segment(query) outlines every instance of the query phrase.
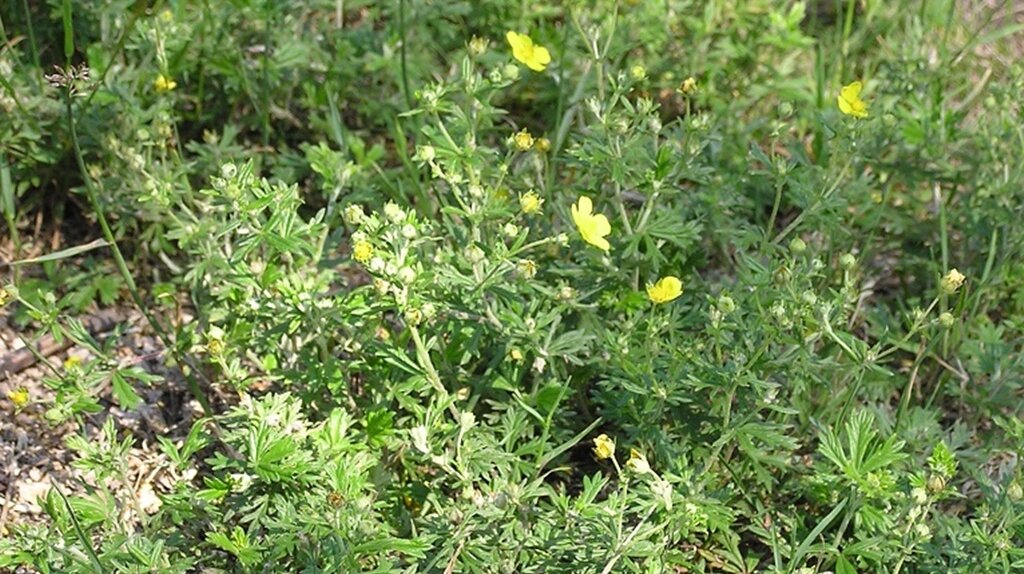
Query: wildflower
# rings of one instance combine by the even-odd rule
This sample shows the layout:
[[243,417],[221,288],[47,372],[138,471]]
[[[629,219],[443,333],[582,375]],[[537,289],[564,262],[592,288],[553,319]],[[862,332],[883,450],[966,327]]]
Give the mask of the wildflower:
[[63,364],[64,369],[69,372],[74,370],[80,367],[83,361],[81,357],[76,355],[69,355],[65,360]]
[[380,278],[376,278],[373,283],[376,290],[380,295],[387,295],[392,287],[391,283],[385,280]]
[[533,260],[527,259],[517,262],[517,271],[523,278],[528,280],[533,278],[537,272],[537,265]]
[[838,98],[838,105],[841,112],[856,118],[864,118],[868,117],[867,105],[860,97],[860,93],[862,89],[862,82],[855,81],[850,84],[841,88]]
[[929,492],[934,493],[939,493],[945,488],[946,484],[946,480],[942,476],[935,474],[928,477],[926,485]]
[[677,298],[681,295],[683,289],[681,280],[674,276],[667,276],[660,279],[654,284],[648,284],[646,289],[649,297],[653,303],[658,304],[669,302]]
[[651,471],[651,468],[645,456],[635,449],[630,449],[630,457],[626,464],[627,468],[636,473],[642,475]]
[[643,65],[637,64],[631,68],[630,72],[631,76],[634,81],[641,81],[645,79],[647,75],[646,69]]
[[482,55],[486,50],[489,44],[489,40],[478,37],[474,35],[468,43],[468,50],[471,55],[476,56]]
[[694,77],[690,76],[685,79],[677,90],[684,95],[689,95],[697,91],[697,83]]
[[536,193],[532,191],[520,196],[519,199],[520,208],[523,213],[529,215],[540,213],[544,200]]
[[429,145],[425,145],[423,146],[418,146],[416,149],[416,153],[413,159],[417,159],[422,161],[429,162],[435,159],[436,155],[436,151],[434,147]]
[[506,35],[507,40],[512,49],[514,58],[525,65],[532,70],[539,72],[544,71],[546,67],[551,61],[550,52],[545,48],[535,44],[529,36],[525,34],[520,34],[513,31],[508,31]]
[[223,338],[225,334],[223,330],[220,327],[212,326],[206,336],[207,340],[206,350],[212,355],[217,356],[221,355],[225,350],[226,346]]
[[949,328],[953,326],[955,322],[955,317],[949,312],[944,312],[939,315],[938,320],[940,325],[945,328]]
[[481,262],[487,256],[484,252],[478,245],[472,245],[466,249],[466,258],[470,263],[475,264]]
[[605,214],[592,214],[593,206],[591,199],[586,196],[580,196],[578,203],[571,207],[571,215],[584,241],[607,252],[610,248],[610,243],[604,238],[612,232],[610,224]]
[[527,151],[533,147],[534,143],[534,138],[525,127],[524,129],[514,135],[514,141],[516,148],[520,151]]
[[722,294],[719,298],[717,308],[725,315],[731,314],[736,309],[736,305],[733,299],[727,295]]
[[593,452],[598,460],[605,460],[614,456],[615,445],[614,441],[605,434],[601,434],[593,440],[594,444]]
[[1021,498],[1024,498],[1024,490],[1019,483],[1015,481],[1009,485],[1006,492],[1009,499],[1015,502],[1021,500]]
[[940,292],[947,294],[952,294],[956,292],[966,279],[966,277],[955,268],[949,271],[940,281]]
[[506,236],[510,238],[514,238],[518,235],[520,230],[518,226],[511,222],[507,222],[503,228],[503,232]]
[[7,397],[15,407],[17,409],[24,408],[29,403],[30,397],[29,391],[23,386],[7,392]]
[[416,277],[416,272],[410,267],[406,266],[401,268],[397,273],[397,277],[402,284],[407,285],[412,284]]
[[546,359],[542,357],[536,357],[532,365],[533,370],[539,374],[543,373],[543,372],[546,367]]
[[513,348],[509,353],[509,358],[514,361],[518,362],[523,360],[523,354],[521,350],[517,348]]
[[537,151],[541,153],[545,153],[551,149],[551,143],[549,139],[545,137],[541,137],[536,139],[534,146]]
[[401,231],[402,236],[407,239],[413,239],[417,236],[417,231],[416,227],[411,224],[406,224]]
[[406,217],[405,213],[395,202],[388,202],[384,207],[384,214],[391,222],[396,223],[403,221]]
[[405,311],[404,317],[407,324],[412,325],[418,325],[422,320],[422,313],[419,309],[415,308],[410,308]]
[[177,82],[160,73],[153,82],[153,86],[156,92],[160,93],[173,91],[177,86]]
[[365,264],[370,261],[374,251],[371,242],[364,240],[355,241],[352,251],[353,257],[358,262]]
[[344,211],[344,219],[352,225],[360,225],[365,219],[365,214],[361,205],[355,204],[349,204]]
[[376,273],[380,273],[384,271],[386,266],[385,261],[380,257],[373,257],[369,262],[368,267],[371,272]]
[[[14,286],[7,286],[0,289],[0,308],[4,307],[11,299],[12,301],[15,291]],[[538,205],[538,211],[539,209],[539,203]]]

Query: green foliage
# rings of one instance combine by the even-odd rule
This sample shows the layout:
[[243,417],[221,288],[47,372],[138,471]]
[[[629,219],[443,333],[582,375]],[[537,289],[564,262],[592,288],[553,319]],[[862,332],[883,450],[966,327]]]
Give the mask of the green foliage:
[[[0,545],[0,569],[24,565],[45,572],[712,572],[1012,572],[1024,568],[1022,373],[1022,174],[1019,94],[1024,70],[1010,58],[1015,28],[999,28],[952,2],[602,1],[540,4],[404,0],[392,2],[109,3],[45,11],[12,3],[0,9],[0,145],[5,217],[16,245],[36,212],[84,230],[81,245],[19,264],[12,304],[15,320],[89,350],[91,361],[52,366],[45,418],[79,429],[67,443],[88,480],[50,492],[43,523],[14,525]],[[94,305],[130,300],[161,328],[167,368],[188,378],[205,415],[157,439],[167,476],[156,510],[143,508],[127,462],[140,440],[102,416],[108,400],[122,410],[145,409],[149,390],[173,382],[114,358],[113,338],[97,342],[74,316]],[[528,34],[552,56],[543,73],[516,63],[504,35],[509,29]],[[608,251],[586,237],[578,220],[584,195],[610,224]],[[846,116],[836,104],[841,88],[862,80],[868,117]],[[668,275],[682,280],[683,293],[667,303],[652,302],[646,289]],[[87,244],[100,230],[117,245]]]

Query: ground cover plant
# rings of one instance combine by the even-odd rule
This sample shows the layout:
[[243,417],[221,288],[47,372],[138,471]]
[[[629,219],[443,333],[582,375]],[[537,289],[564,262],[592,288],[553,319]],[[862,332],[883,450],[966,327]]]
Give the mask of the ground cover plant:
[[1024,353],[1024,177],[1022,117],[1024,18],[1011,2],[836,0],[579,0],[558,2],[389,0],[49,1],[0,5],[0,201],[3,213],[0,354],[0,572],[774,573],[1024,572]]

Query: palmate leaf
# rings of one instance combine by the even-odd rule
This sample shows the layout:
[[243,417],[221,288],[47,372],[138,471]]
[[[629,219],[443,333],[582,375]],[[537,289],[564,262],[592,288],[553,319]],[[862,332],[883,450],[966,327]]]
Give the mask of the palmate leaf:
[[823,434],[820,453],[832,462],[851,481],[858,482],[870,473],[880,471],[907,457],[906,453],[901,452],[905,443],[893,435],[883,441],[879,440],[878,433],[873,425],[873,417],[865,411],[858,411],[845,424],[845,446],[838,435],[828,428]]

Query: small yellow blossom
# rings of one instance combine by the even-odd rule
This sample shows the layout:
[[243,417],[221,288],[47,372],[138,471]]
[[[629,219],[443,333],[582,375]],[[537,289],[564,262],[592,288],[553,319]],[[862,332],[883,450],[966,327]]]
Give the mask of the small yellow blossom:
[[156,78],[153,83],[154,88],[157,93],[173,91],[177,86],[176,81],[160,73]]
[[862,89],[862,81],[855,81],[850,84],[841,88],[838,98],[838,107],[842,113],[858,118],[865,118],[868,116],[867,105],[860,97],[860,93]]
[[523,360],[523,354],[520,349],[514,348],[509,352],[509,357],[514,361],[518,362]]
[[531,215],[540,213],[544,201],[536,192],[531,191],[519,197],[520,210],[525,214]]
[[697,83],[694,77],[690,76],[685,79],[677,90],[684,95],[689,95],[697,91]]
[[614,457],[615,444],[614,441],[605,434],[602,434],[594,439],[594,446],[593,451],[597,459],[603,460]]
[[965,281],[966,277],[955,268],[949,271],[940,281],[940,290],[946,294],[952,294],[956,292]]
[[634,81],[641,81],[647,78],[647,72],[645,67],[640,64],[636,64],[631,68],[630,73],[631,76]]
[[587,242],[607,252],[610,248],[610,244],[605,237],[609,235],[611,231],[610,223],[604,214],[593,214],[593,205],[591,199],[586,196],[580,196],[577,204],[571,206],[571,215],[583,239]]
[[226,345],[223,338],[225,334],[221,328],[217,326],[213,326],[209,330],[206,336],[207,340],[206,351],[213,356],[219,356],[223,354],[226,348]]
[[20,387],[18,388],[7,392],[7,396],[13,405],[18,409],[24,408],[30,402],[30,394],[26,387]]
[[78,368],[83,362],[80,356],[73,355],[69,355],[63,363],[64,371],[71,371]]
[[645,474],[651,472],[651,468],[645,456],[635,449],[630,449],[630,457],[626,464],[627,468],[638,474]]
[[525,127],[524,129],[515,134],[513,139],[516,147],[519,151],[528,151],[534,146],[534,138]]
[[646,288],[648,296],[653,303],[658,304],[669,302],[677,298],[681,295],[683,289],[681,280],[674,276],[667,276],[660,279],[654,284],[648,284]]
[[356,242],[353,247],[352,253],[355,260],[361,263],[366,264],[371,258],[373,254],[373,248],[372,244],[365,240],[361,240]]
[[529,36],[525,34],[520,34],[513,31],[508,31],[506,35],[507,40],[512,49],[514,58],[525,65],[532,70],[539,72],[544,71],[546,67],[551,61],[551,57],[549,51],[545,48],[535,44]]
[[549,139],[545,137],[541,137],[536,139],[534,146],[538,152],[545,153],[551,149],[551,143]]

